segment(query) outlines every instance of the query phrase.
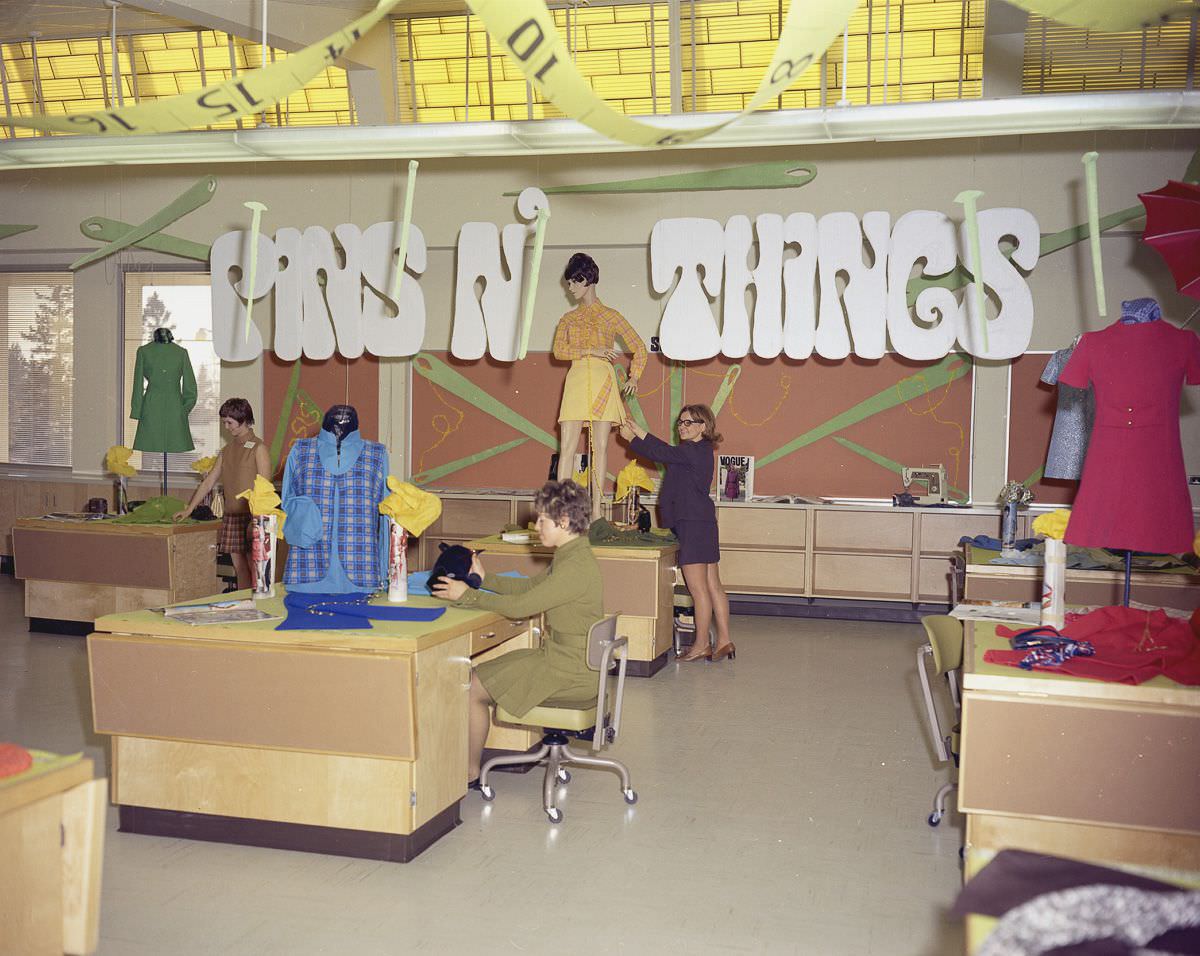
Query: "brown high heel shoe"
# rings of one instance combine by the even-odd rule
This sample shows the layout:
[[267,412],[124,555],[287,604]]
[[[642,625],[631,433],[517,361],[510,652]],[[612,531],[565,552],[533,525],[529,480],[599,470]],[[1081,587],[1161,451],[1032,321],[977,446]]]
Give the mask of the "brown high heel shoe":
[[734,644],[730,641],[711,652],[710,659],[713,662],[717,662],[726,658],[735,659],[736,655],[736,649]]
[[707,661],[712,659],[712,652],[711,647],[703,648],[700,642],[695,642],[690,650],[687,654],[678,656],[677,660],[681,662],[693,662],[701,660]]

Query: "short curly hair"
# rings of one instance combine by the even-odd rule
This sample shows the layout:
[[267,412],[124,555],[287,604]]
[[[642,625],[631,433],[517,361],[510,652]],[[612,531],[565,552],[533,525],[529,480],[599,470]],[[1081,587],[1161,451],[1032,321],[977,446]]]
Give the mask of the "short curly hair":
[[571,256],[562,276],[565,281],[577,280],[586,282],[590,285],[596,285],[599,280],[599,269],[597,264],[591,256],[581,252],[577,252]]
[[255,420],[251,405],[245,398],[231,398],[223,402],[219,409],[219,418],[231,418],[242,424],[254,424]]
[[589,529],[591,521],[591,502],[589,493],[571,479],[561,481],[548,481],[535,493],[533,505],[536,512],[547,516],[556,523],[566,517],[568,524],[568,530],[576,534],[583,534]]

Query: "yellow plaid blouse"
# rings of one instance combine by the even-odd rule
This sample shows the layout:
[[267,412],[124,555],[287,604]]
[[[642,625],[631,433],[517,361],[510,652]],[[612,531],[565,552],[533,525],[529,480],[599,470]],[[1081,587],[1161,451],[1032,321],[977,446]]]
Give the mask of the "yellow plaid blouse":
[[647,350],[640,336],[620,313],[598,301],[590,305],[581,305],[564,315],[557,326],[552,349],[554,357],[563,360],[575,360],[585,357],[591,349],[614,347],[616,338],[620,337],[627,350],[632,351],[633,355],[629,374],[631,379],[640,378],[647,362]]

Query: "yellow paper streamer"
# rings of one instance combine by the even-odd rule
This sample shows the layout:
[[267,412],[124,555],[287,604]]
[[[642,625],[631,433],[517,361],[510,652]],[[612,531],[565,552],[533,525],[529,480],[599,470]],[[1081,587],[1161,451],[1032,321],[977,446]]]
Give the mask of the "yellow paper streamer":
[[442,511],[442,503],[437,496],[421,489],[410,483],[400,481],[393,476],[388,476],[387,483],[390,493],[378,506],[379,513],[390,517],[411,534],[418,536],[438,518]]
[[235,497],[247,500],[251,514],[255,516],[276,515],[279,519],[279,527],[282,531],[286,515],[280,508],[281,500],[274,487],[273,483],[261,475],[256,475],[253,487],[240,493]]
[[1058,540],[1063,540],[1070,516],[1070,510],[1059,509],[1052,512],[1038,516],[1033,522],[1032,529],[1035,534]]
[[190,466],[192,470],[204,475],[211,471],[215,465],[217,460],[217,456],[206,456],[196,461]]
[[166,99],[104,111],[56,116],[41,114],[26,116],[7,114],[4,124],[57,132],[123,136],[127,135],[179,131],[202,127],[218,121],[260,112],[301,88],[338,59],[397,5],[401,0],[380,0],[374,9],[321,40],[273,64],[240,75],[228,81]]
[[543,0],[468,0],[468,8],[481,19],[494,42],[503,47],[529,82],[566,115],[615,140],[642,147],[679,145],[697,141],[769,103],[793,84],[820,57],[838,35],[843,32],[859,0],[792,0],[774,55],[754,96],[740,113],[715,125],[688,129],[673,129],[644,123],[611,109],[593,90],[588,81],[579,73]]
[[[1016,6],[1027,11],[1065,24],[1114,32],[1132,31],[1155,25],[1172,13],[1180,14],[1180,5],[1172,0],[1009,0]],[[1185,7],[1181,15],[1191,15]]]
[[634,487],[641,488],[649,492],[653,492],[654,488],[653,482],[644,468],[637,461],[631,461],[618,473],[614,501],[622,501]]
[[124,477],[136,475],[136,470],[129,462],[133,450],[124,446],[117,445],[109,448],[105,457],[105,467],[108,472]]

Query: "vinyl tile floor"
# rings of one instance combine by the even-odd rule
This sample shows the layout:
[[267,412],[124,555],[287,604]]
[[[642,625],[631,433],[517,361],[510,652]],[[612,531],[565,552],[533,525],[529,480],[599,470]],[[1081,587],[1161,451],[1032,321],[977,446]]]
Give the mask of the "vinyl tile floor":
[[[540,772],[496,775],[494,804],[471,792],[462,803],[463,824],[407,865],[119,833],[110,808],[104,858],[100,956],[181,954],[610,953],[766,953],[934,955],[963,953],[963,924],[945,915],[961,883],[962,819],[952,812],[937,830],[926,826],[932,794],[951,772],[935,765],[913,661],[923,633],[919,626],[735,616],[736,661],[669,665],[652,679],[629,680],[621,734],[611,752],[629,765],[640,801],[627,807],[614,774],[579,768],[560,802],[566,820],[551,826],[540,809]],[[27,632],[20,581],[0,575],[0,739],[62,753],[83,750],[107,774],[107,741],[92,734],[85,641]]]

